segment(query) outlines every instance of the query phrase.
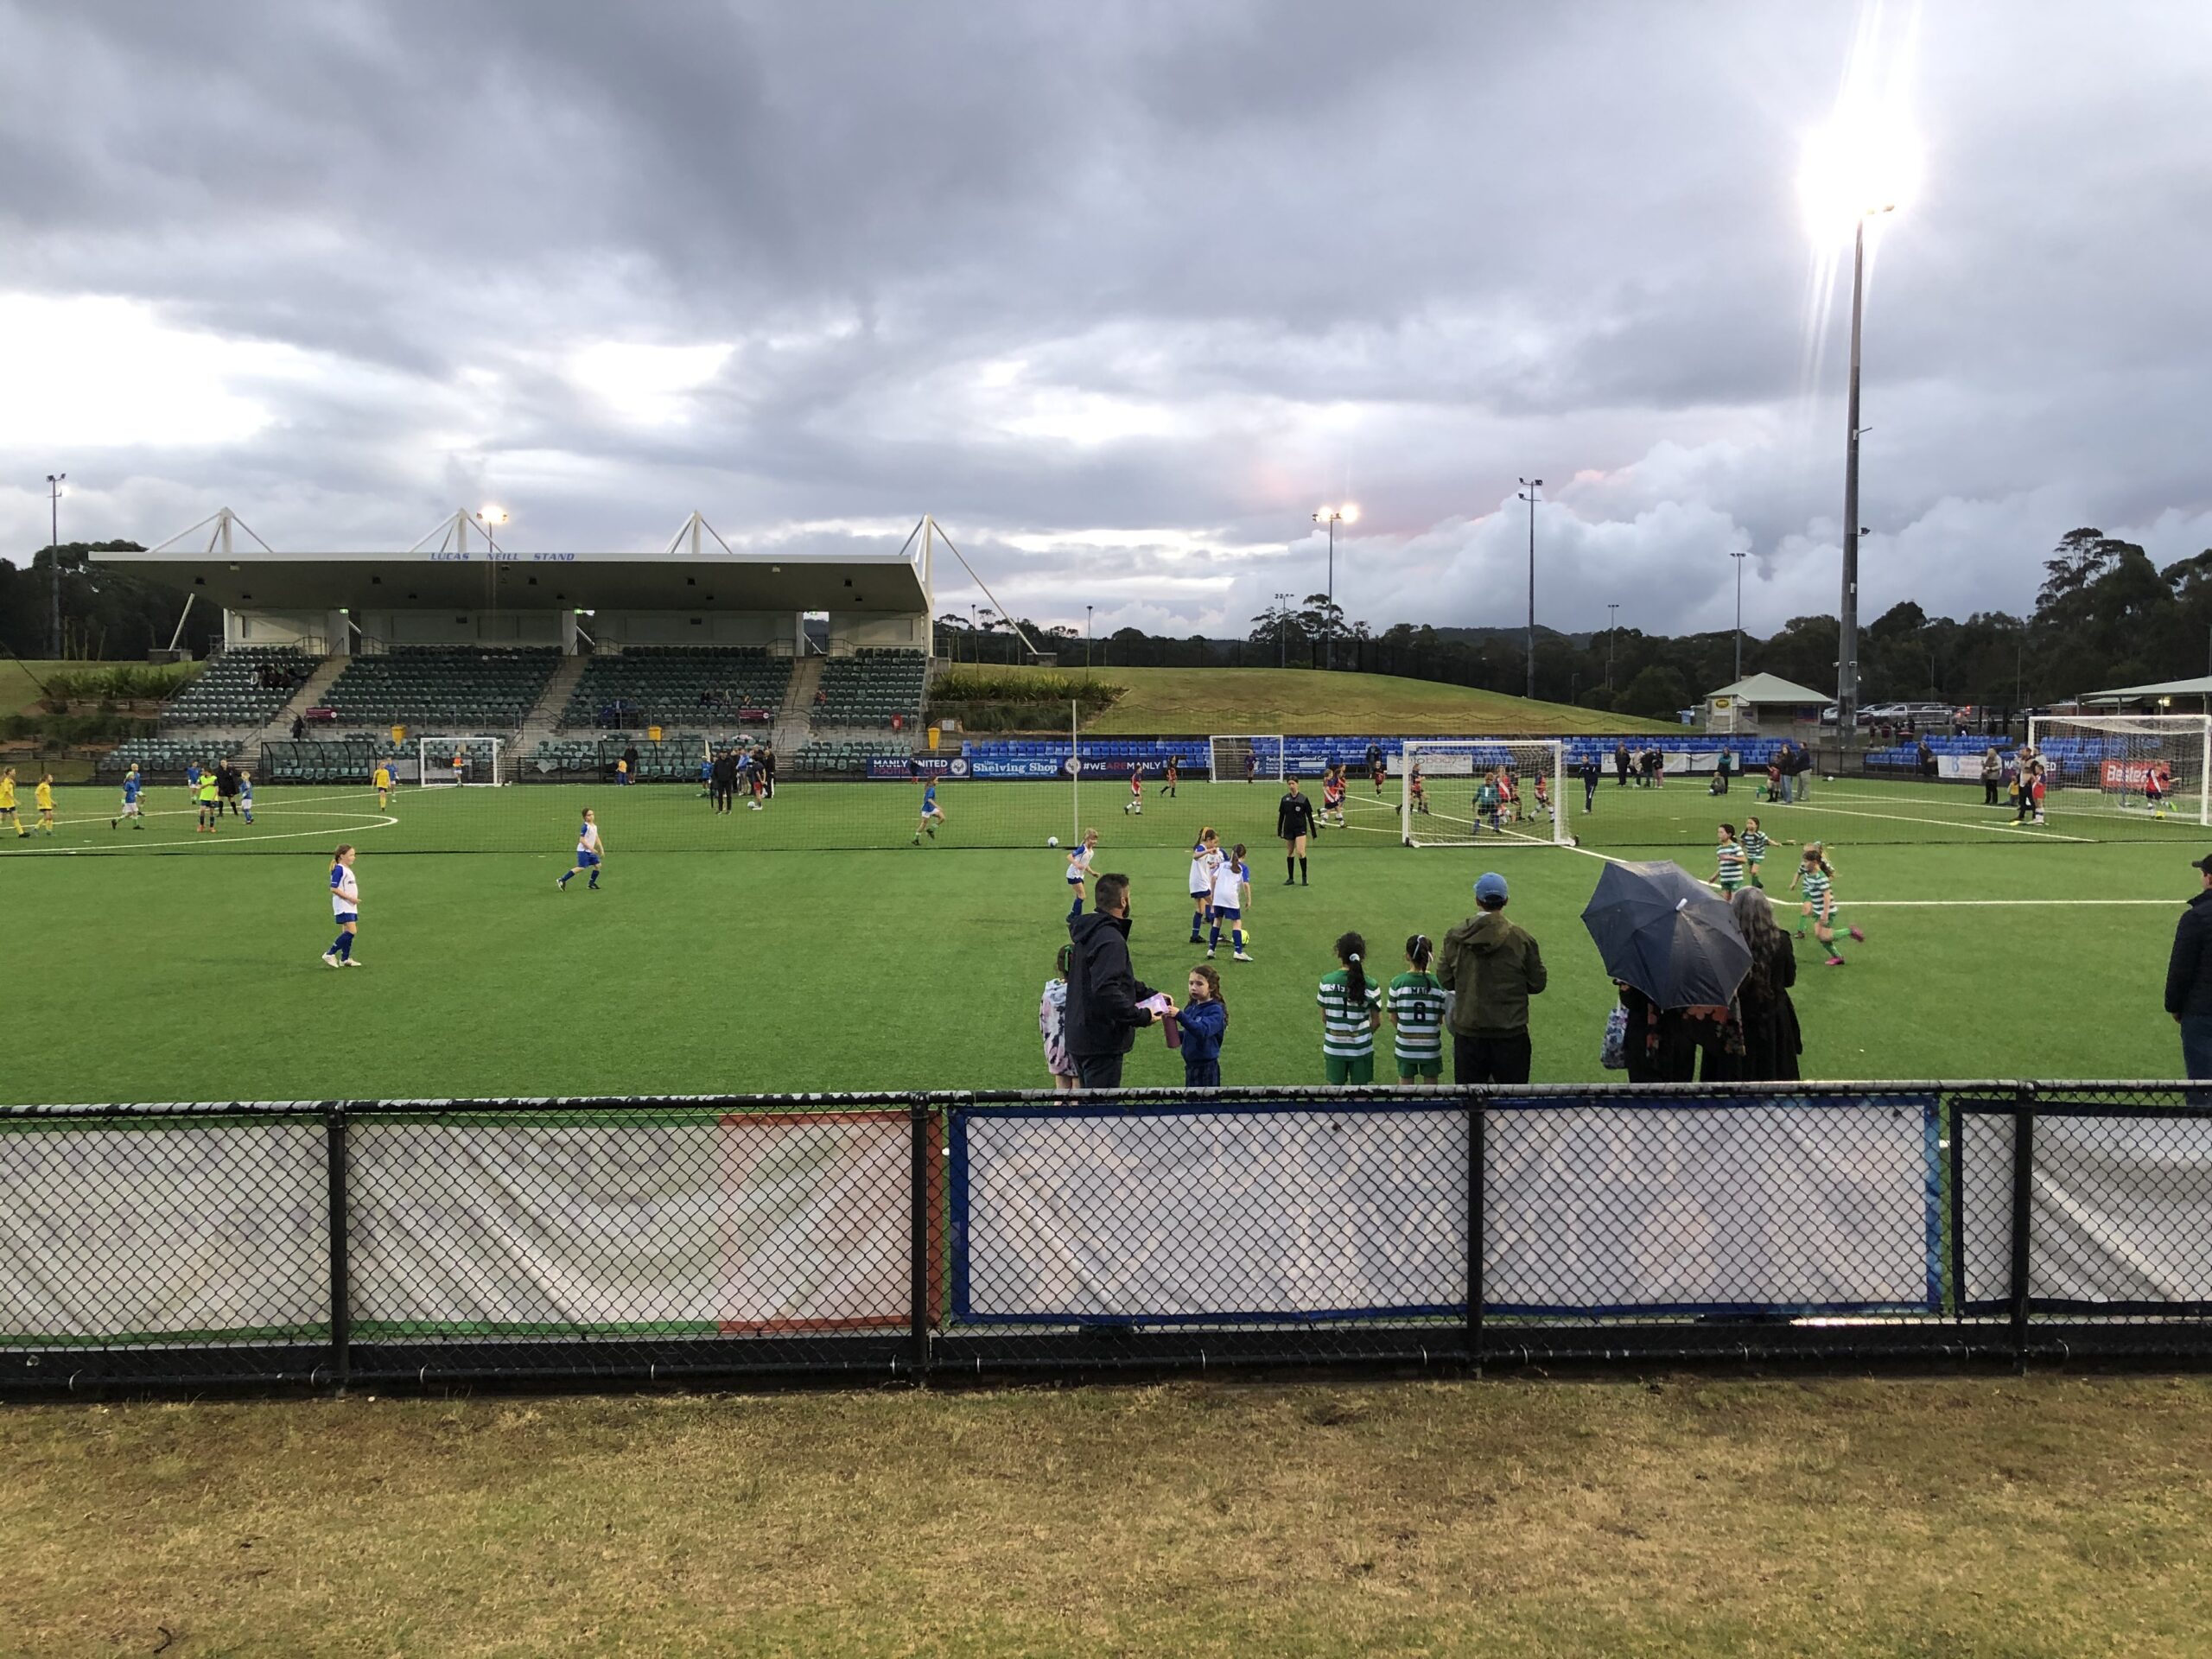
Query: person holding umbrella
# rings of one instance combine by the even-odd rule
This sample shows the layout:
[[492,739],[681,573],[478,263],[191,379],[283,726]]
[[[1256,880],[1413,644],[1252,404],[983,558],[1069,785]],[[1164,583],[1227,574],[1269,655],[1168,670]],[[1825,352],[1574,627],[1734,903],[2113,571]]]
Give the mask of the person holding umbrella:
[[1740,1027],[1732,1014],[1736,994],[1751,964],[1751,954],[1726,901],[1674,862],[1608,862],[1582,918],[1628,1012],[1627,1059],[1631,1083],[1691,1081],[1698,1051],[1706,1050],[1709,1077],[1728,1068],[1728,1057],[1741,1052]]
[[1487,872],[1473,885],[1478,914],[1462,921],[1446,934],[1438,959],[1437,982],[1454,995],[1447,1021],[1452,1038],[1455,1081],[1461,1084],[1525,1084],[1530,1080],[1533,1052],[1529,1030],[1529,998],[1546,989],[1548,977],[1535,938],[1504,916],[1509,888],[1503,875]]

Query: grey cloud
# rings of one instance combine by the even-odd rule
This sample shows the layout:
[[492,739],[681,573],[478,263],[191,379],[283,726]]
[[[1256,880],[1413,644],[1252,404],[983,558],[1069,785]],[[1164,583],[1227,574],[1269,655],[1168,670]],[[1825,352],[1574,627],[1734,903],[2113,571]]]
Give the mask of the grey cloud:
[[[939,514],[1018,610],[1236,629],[1276,590],[1320,585],[1312,505],[1354,494],[1366,514],[1340,552],[1339,596],[1367,619],[1516,622],[1514,478],[1546,475],[1544,620],[1591,626],[1616,596],[1655,627],[1727,626],[1736,544],[1750,547],[1746,618],[1760,627],[1834,603],[1840,443],[1839,315],[1807,315],[1808,251],[1792,189],[1801,131],[1827,111],[1859,14],[1851,8],[1144,3],[1097,9],[682,4],[0,3],[0,289],[140,298],[172,324],[312,353],[315,375],[248,387],[275,418],[251,441],[23,457],[0,497],[7,546],[43,541],[43,504],[23,480],[66,464],[86,532],[156,538],[226,501],[277,543],[409,543],[464,491],[510,497],[534,546],[652,545],[695,504],[726,528]],[[2198,130],[2212,15],[2145,3],[2083,22],[2068,5],[1949,4],[1923,14],[1914,105],[1929,149],[1928,186],[1880,249],[1867,340],[1867,596],[1962,611],[2026,603],[2048,543],[2078,522],[2128,527],[2175,548],[2212,518],[2198,435],[2212,335],[2212,175]],[[600,339],[736,346],[683,420],[641,425],[603,408],[560,372],[567,351]],[[1008,537],[1125,531],[1111,548],[1024,554]]]

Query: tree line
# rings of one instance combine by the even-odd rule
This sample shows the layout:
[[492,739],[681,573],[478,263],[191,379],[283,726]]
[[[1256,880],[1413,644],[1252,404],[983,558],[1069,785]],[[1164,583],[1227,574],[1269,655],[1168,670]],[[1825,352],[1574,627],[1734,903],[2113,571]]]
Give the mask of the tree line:
[[[61,580],[61,641],[56,653],[52,626],[54,548],[40,548],[23,568],[0,558],[0,651],[29,659],[145,660],[149,652],[168,647],[186,602],[181,592],[120,567],[91,563],[93,552],[143,550],[135,541],[63,543],[59,550]],[[203,657],[221,633],[221,610],[194,606],[177,645]]]
[[[1962,620],[1931,615],[1908,600],[1860,628],[1860,702],[1929,701],[2009,712],[2061,702],[2101,689],[2212,675],[2212,549],[2160,569],[2140,546],[2084,527],[2064,535],[2044,564],[2045,577],[2031,614],[1976,611]],[[1020,624],[1044,650],[1057,650],[1062,665],[1081,664],[1087,647],[1097,662],[1125,666],[1289,666],[1402,675],[1517,695],[1526,689],[1526,644],[1522,628],[1443,628],[1401,621],[1380,629],[1348,619],[1324,594],[1260,613],[1242,639],[1154,635],[1126,627],[1088,644],[1077,629]],[[1646,631],[1626,614],[1618,628],[1571,635],[1539,626],[1535,637],[1536,696],[1544,700],[1662,721],[1738,677],[1733,631],[1671,635]],[[1837,681],[1838,624],[1833,614],[1794,617],[1771,636],[1742,638],[1742,674],[1770,673],[1832,696]],[[1025,654],[1006,618],[983,613],[938,619],[938,652],[960,660],[1014,662]]]

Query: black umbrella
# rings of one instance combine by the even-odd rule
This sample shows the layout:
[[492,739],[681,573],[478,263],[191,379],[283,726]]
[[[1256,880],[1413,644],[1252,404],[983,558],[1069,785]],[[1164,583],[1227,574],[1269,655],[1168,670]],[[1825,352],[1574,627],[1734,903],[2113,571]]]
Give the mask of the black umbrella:
[[1662,1008],[1727,1004],[1748,971],[1751,957],[1725,900],[1673,861],[1607,863],[1582,917],[1611,976],[1643,992]]

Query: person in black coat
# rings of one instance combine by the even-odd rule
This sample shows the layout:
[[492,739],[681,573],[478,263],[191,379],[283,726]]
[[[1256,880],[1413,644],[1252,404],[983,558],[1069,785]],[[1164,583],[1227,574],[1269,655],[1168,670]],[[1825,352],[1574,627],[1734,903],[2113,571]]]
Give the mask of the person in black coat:
[[2186,1076],[2193,1081],[2212,1077],[2212,855],[2191,862],[2200,872],[2202,891],[2191,899],[2178,923],[2170,957],[2164,992],[2164,1008],[2179,1025]]
[[1739,931],[1751,953],[1751,966],[1738,991],[1737,1004],[1744,1051],[1738,1061],[1734,1075],[1745,1081],[1796,1081],[1800,1078],[1801,1031],[1790,993],[1796,979],[1796,961],[1791,944],[1774,922],[1770,901],[1762,891],[1745,887],[1729,900]]
[[1298,779],[1294,775],[1288,779],[1285,795],[1279,800],[1277,835],[1286,843],[1286,885],[1291,885],[1294,874],[1301,885],[1306,881],[1308,838],[1316,828],[1313,801],[1302,794]]
[[1688,1027],[1682,1009],[1659,1009],[1650,997],[1635,987],[1617,982],[1619,1001],[1628,1013],[1624,1046],[1628,1076],[1630,1084],[1694,1082],[1699,1046]]
[[[1110,873],[1097,877],[1091,910],[1069,922],[1071,952],[1067,971],[1065,1043],[1083,1090],[1121,1087],[1123,1057],[1134,1047],[1135,1031],[1154,1023],[1154,1014],[1141,1005],[1156,994],[1135,978],[1126,941],[1129,927],[1128,877]],[[1171,998],[1167,1017],[1174,1013]]]
[[1617,786],[1624,787],[1628,785],[1630,768],[1630,754],[1624,739],[1617,743],[1614,753],[1614,763],[1617,774]]

